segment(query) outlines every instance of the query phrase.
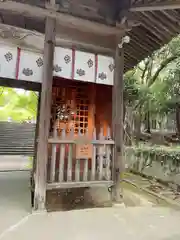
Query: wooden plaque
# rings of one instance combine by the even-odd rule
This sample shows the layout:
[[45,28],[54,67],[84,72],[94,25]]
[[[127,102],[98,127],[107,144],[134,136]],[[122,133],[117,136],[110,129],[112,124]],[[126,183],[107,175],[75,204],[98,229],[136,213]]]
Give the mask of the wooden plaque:
[[87,159],[92,158],[93,150],[93,144],[92,146],[91,141],[89,138],[82,136],[84,137],[78,137],[76,140],[76,159]]

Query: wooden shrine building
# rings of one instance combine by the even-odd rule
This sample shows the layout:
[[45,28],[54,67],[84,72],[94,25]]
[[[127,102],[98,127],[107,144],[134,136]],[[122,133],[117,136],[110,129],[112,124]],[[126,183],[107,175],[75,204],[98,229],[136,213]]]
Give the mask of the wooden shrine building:
[[34,205],[36,210],[45,210],[46,192],[49,189],[102,186],[112,187],[113,199],[117,202],[121,200],[120,186],[121,176],[124,167],[123,158],[123,73],[131,68],[161,46],[169,41],[180,32],[180,0],[174,0],[94,0],[2,0],[0,6],[0,85],[17,87],[22,86],[28,89],[38,89],[41,93],[39,108],[37,143],[33,177],[34,187]]

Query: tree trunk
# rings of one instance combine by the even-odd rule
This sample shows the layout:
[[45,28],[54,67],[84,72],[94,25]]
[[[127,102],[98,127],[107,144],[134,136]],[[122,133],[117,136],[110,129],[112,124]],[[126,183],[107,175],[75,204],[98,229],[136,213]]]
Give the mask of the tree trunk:
[[127,107],[126,109],[125,124],[125,144],[129,146],[133,145],[132,144],[133,133],[132,129],[133,125],[133,112],[132,107]]
[[151,133],[151,129],[150,118],[150,112],[148,111],[145,115],[145,132],[147,133]]
[[134,134],[137,142],[138,141],[140,140],[141,132],[141,123],[142,119],[141,108],[140,106],[138,113],[137,111],[134,115]]
[[180,137],[180,106],[179,104],[176,108],[176,129],[178,137]]
[[127,103],[124,101],[123,102],[123,122],[125,122],[126,108]]

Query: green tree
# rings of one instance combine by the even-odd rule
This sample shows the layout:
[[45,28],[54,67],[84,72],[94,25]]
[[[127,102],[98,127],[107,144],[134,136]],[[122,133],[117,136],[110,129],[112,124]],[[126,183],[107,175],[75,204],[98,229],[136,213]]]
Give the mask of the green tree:
[[[137,125],[135,127],[136,131],[140,132],[141,121],[144,122],[146,131],[150,133],[151,132],[150,119],[157,118],[158,115],[159,119],[168,113],[176,110],[176,119],[178,124],[177,128],[180,134],[180,116],[179,91],[180,87],[179,82],[180,82],[179,78],[180,74],[179,68],[180,64],[180,37],[178,36],[169,43],[138,64],[132,71],[125,74],[125,102],[127,107],[129,107],[129,103],[131,103],[132,109],[134,116],[139,121],[135,121]],[[131,83],[131,89],[138,89],[134,97],[129,91],[129,83]]]
[[10,118],[14,121],[21,121],[29,119],[34,120],[36,119],[37,109],[38,98],[38,94],[34,92],[30,91],[25,91],[17,89],[12,88],[0,87],[0,120],[3,121],[7,121],[9,117]]

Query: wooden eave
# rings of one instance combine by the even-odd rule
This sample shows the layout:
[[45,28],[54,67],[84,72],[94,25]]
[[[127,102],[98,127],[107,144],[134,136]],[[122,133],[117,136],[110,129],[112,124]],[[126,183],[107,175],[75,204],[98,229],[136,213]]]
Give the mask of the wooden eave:
[[[121,25],[121,19],[117,22],[113,22],[111,18],[112,11],[110,11],[115,1],[101,0],[56,0],[56,9],[51,9],[45,0],[18,0],[14,1],[4,1],[0,2],[0,23],[5,24],[39,32],[44,34],[44,24],[46,16],[54,16],[57,20],[57,35],[61,38],[69,40],[73,39],[73,42],[83,46],[83,41],[88,45],[90,50],[94,48],[94,52],[98,51],[98,46],[102,48],[106,52],[113,53],[116,45],[116,35],[126,32],[126,34],[130,36],[131,40],[129,44],[125,44],[125,71],[126,71],[134,66],[140,61],[165,44],[180,33],[180,0],[154,0],[150,2],[146,0],[132,0],[131,4],[126,14],[128,21]],[[104,11],[104,15],[100,13]]]

